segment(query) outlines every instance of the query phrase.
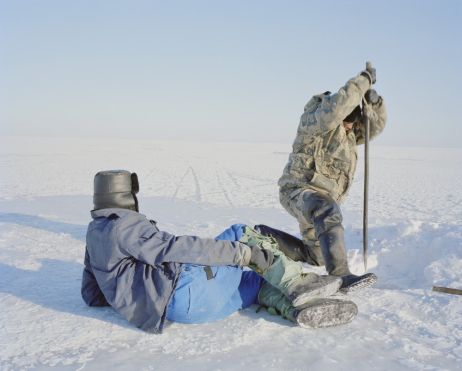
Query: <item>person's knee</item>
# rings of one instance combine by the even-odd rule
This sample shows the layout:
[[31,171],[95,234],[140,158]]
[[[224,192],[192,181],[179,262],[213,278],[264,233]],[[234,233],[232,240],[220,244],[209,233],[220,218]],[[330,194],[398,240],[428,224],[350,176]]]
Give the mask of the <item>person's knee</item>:
[[248,227],[247,225],[243,224],[233,224],[228,228],[217,236],[214,238],[218,240],[223,240],[238,241],[242,236],[246,227]]
[[316,234],[318,235],[333,227],[341,224],[343,220],[339,205],[329,196],[321,193],[311,193],[303,196],[304,206],[305,206],[304,211],[306,218],[314,224],[316,230]]

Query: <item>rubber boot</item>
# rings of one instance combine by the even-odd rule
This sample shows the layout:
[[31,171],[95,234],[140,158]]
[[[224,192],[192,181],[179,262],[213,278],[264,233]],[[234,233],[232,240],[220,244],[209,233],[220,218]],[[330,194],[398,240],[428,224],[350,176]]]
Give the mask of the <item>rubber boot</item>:
[[305,262],[311,265],[319,266],[325,264],[320,264],[310,255],[310,251],[305,245],[304,241],[290,234],[280,230],[270,227],[266,225],[261,224],[253,227],[259,233],[265,236],[269,236],[273,238],[277,241],[279,249],[283,252],[286,256],[295,261],[300,261]]
[[358,312],[357,306],[352,301],[328,298],[323,298],[313,299],[300,307],[294,307],[288,299],[277,289],[268,283],[265,283],[260,290],[258,298],[260,304],[268,308],[268,311],[272,313],[276,312],[285,318],[295,323],[304,328],[318,328],[335,326],[348,323],[352,321]]
[[303,273],[302,264],[294,261],[288,258],[279,250],[276,240],[270,237],[261,235],[251,228],[246,226],[243,235],[239,241],[252,247],[257,246],[269,250],[273,253],[274,257],[272,265],[265,272],[257,272],[268,282],[279,289],[290,301],[293,306],[299,306],[314,298],[325,297],[329,296],[337,292],[342,284],[342,280],[338,277],[332,276],[322,276],[312,273]]
[[342,284],[340,291],[344,293],[350,292],[373,285],[377,281],[377,277],[374,273],[369,273],[359,276],[352,274],[349,269],[344,242],[344,231],[343,226],[339,225],[331,228],[318,236],[325,264],[326,269],[329,275],[338,276],[342,277]]

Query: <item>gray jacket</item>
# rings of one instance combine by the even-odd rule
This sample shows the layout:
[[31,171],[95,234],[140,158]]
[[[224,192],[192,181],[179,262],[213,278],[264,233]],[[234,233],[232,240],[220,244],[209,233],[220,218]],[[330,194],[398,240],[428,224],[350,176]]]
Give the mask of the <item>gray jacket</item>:
[[238,242],[224,241],[187,236],[177,237],[161,231],[142,214],[130,210],[114,208],[91,211],[93,220],[88,227],[86,241],[87,243],[81,293],[84,300],[89,306],[101,306],[110,305],[127,320],[143,330],[158,333],[162,332],[167,306],[174,291],[176,282],[180,272],[181,263],[190,263],[202,265],[248,265],[250,258],[250,248]]

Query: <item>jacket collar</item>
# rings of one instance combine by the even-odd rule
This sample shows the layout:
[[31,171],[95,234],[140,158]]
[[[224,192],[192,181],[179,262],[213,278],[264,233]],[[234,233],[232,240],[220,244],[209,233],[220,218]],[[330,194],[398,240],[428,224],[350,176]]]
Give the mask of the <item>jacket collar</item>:
[[104,209],[94,210],[91,211],[91,215],[93,219],[100,217],[108,217],[111,215],[117,215],[118,217],[122,217],[128,215],[132,215],[134,214],[144,216],[144,215],[132,210],[119,208],[108,208]]

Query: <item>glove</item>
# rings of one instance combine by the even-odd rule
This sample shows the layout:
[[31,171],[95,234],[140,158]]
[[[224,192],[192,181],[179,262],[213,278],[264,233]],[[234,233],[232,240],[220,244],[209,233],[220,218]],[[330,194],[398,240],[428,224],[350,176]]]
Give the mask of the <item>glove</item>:
[[373,65],[369,62],[367,62],[366,65],[366,69],[360,73],[363,76],[367,77],[369,80],[371,84],[371,85],[376,83],[376,69],[371,66]]
[[273,264],[274,256],[272,252],[256,245],[252,246],[249,246],[251,250],[250,266],[258,273],[263,273]]
[[368,104],[372,104],[374,105],[379,103],[381,99],[381,98],[378,94],[374,89],[369,89],[365,94],[365,99]]

